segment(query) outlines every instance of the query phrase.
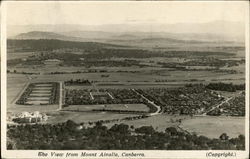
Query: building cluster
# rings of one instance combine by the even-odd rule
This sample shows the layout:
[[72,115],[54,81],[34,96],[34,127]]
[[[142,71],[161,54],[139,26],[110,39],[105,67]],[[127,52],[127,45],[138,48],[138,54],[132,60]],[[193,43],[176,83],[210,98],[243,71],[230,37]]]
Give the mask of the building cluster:
[[44,61],[44,64],[47,65],[56,66],[54,65],[59,65],[62,61],[57,59],[48,59]]
[[45,121],[47,121],[48,117],[45,113],[41,113],[38,111],[34,111],[36,112],[23,112],[19,114],[14,114],[10,116],[9,115],[9,120],[14,122],[17,123],[35,123]]

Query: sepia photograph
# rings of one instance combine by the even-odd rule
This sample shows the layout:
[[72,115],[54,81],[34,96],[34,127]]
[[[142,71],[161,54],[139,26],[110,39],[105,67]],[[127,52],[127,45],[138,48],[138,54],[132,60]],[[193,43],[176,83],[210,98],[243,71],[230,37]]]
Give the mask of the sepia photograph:
[[4,158],[198,158],[238,158],[245,159],[249,158],[249,1],[146,1],[41,1],[6,1],[1,4],[1,130],[1,147]]

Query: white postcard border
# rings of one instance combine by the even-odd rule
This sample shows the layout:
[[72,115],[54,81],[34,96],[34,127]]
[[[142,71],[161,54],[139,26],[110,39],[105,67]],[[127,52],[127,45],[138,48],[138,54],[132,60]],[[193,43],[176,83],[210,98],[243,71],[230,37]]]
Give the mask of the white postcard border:
[[[52,152],[63,153],[65,156],[67,152],[74,153],[91,152],[100,154],[102,152],[115,152],[119,154],[119,158],[129,158],[121,156],[124,153],[128,153],[132,152],[137,153],[144,153],[146,157],[131,157],[134,158],[215,158],[208,155],[207,157],[208,153],[216,153],[220,154],[231,153],[235,154],[237,156],[222,156],[219,158],[226,158],[241,159],[249,157],[249,25],[249,2],[245,1],[241,2],[246,4],[246,23],[245,32],[246,64],[246,68],[245,66],[246,71],[245,75],[246,83],[246,104],[245,137],[246,139],[245,144],[246,148],[245,151],[223,150],[212,150],[202,151],[198,150],[194,151],[177,151],[159,150],[155,151],[149,150],[118,150],[120,151],[112,150],[104,150],[106,151],[98,150],[75,150],[71,151],[65,150],[66,151],[44,150],[6,150],[6,132],[7,128],[6,121],[6,102],[7,94],[6,96],[7,91],[6,64],[7,57],[6,56],[6,11],[6,7],[7,3],[20,3],[18,2],[8,2],[6,1],[1,3],[1,122],[1,149],[2,155],[1,157],[5,158],[66,158],[66,156],[62,157],[53,157],[50,155],[46,157],[41,156],[39,157],[38,154],[40,152],[48,153],[49,154]],[[121,3],[137,3],[139,2],[123,1]],[[93,158],[116,158],[114,157],[103,157],[98,156]],[[89,3],[97,3],[101,1],[86,1]],[[117,3],[111,1],[109,2],[106,1],[106,3]],[[149,2],[152,3],[165,3],[163,2]],[[81,1],[79,2],[73,2],[76,3],[86,3]],[[63,3],[68,3],[67,1],[63,1]],[[84,157],[76,157],[79,158],[86,158]],[[87,158],[91,158],[93,157],[85,157]],[[143,3],[142,1],[138,3]]]

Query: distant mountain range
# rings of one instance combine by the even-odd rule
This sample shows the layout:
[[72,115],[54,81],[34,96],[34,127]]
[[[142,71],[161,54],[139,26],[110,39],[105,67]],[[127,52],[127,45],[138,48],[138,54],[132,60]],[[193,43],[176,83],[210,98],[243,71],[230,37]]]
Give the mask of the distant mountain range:
[[[183,42],[195,42],[199,43],[201,41],[189,40],[180,40],[172,38],[168,38],[155,35],[153,37],[146,34],[142,35],[134,35],[128,34],[114,35],[111,33],[90,32],[80,32],[76,33],[74,32],[58,34],[60,33],[47,32],[37,31],[31,31],[33,32],[22,33],[10,38],[11,39],[55,39],[69,41],[84,41],[87,39],[94,39],[98,40],[104,39],[108,41],[120,41],[149,42],[157,41],[166,42],[182,43]],[[66,35],[70,35],[72,36],[66,36]],[[66,34],[64,35],[61,34]]]
[[158,33],[141,33],[143,32],[137,33],[133,32],[124,34],[125,33],[118,33],[98,32],[90,31],[92,32],[81,31],[77,31],[58,33],[39,31],[31,31],[33,32],[22,33],[16,36],[8,38],[11,39],[54,39],[66,41],[90,42],[98,42],[123,46],[146,47],[165,47],[183,45],[181,46],[206,45],[229,45],[233,44],[235,45],[239,45],[239,43],[221,40],[219,36],[214,35],[190,34],[180,34]]
[[[245,25],[241,22],[219,21],[215,21],[207,23],[188,23],[166,24],[147,23],[141,24],[121,24],[99,25],[73,25],[69,24],[51,25],[12,25],[7,27],[7,33],[8,37],[12,37],[19,35],[22,39],[21,33],[26,33],[35,31],[44,32],[48,32],[55,33],[61,35],[45,35],[48,37],[56,37],[61,39],[66,38],[72,38],[72,40],[97,39],[130,39],[155,37],[158,38],[169,38],[181,40],[212,41],[227,41],[244,42],[245,29]],[[68,37],[63,37],[62,35],[66,36]]]

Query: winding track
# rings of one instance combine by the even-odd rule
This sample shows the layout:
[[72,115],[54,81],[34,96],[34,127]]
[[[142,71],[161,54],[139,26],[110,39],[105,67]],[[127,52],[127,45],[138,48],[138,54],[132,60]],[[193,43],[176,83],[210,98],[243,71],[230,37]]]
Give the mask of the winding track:
[[144,99],[148,101],[147,102],[151,104],[157,108],[157,111],[153,113],[150,113],[149,116],[154,116],[162,113],[159,112],[161,111],[161,107],[157,105],[152,101],[151,101],[148,99],[143,95],[138,92],[134,89],[131,90],[133,91],[139,95]]

